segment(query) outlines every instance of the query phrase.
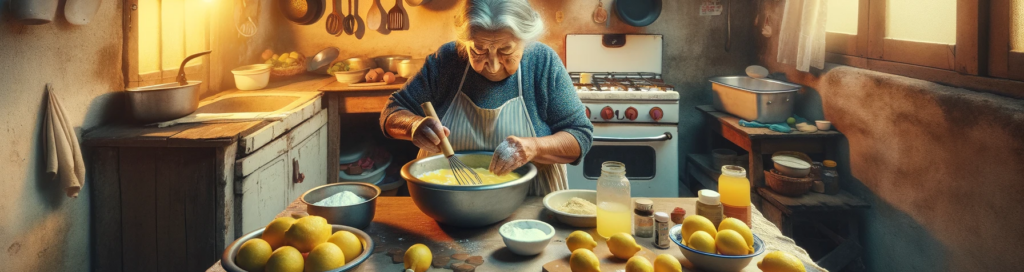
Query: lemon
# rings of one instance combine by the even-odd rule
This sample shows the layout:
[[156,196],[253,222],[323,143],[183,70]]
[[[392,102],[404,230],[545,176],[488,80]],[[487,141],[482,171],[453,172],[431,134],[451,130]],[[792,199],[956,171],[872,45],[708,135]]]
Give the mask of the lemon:
[[733,230],[728,229],[717,233],[715,240],[715,245],[719,253],[725,255],[745,255],[748,251],[748,247],[742,235]]
[[710,235],[711,237],[715,237],[717,231],[715,226],[710,220],[703,216],[699,215],[691,215],[684,218],[681,229],[683,241],[690,241],[690,237],[694,232],[699,231],[703,231]]
[[263,270],[272,253],[271,246],[266,241],[256,238],[247,241],[241,246],[235,258],[235,263],[241,268],[246,271],[253,272],[259,272]]
[[630,234],[624,233],[618,233],[611,236],[607,242],[608,249],[613,255],[621,259],[628,259],[634,255],[637,252],[641,250],[641,246],[638,245],[635,240]]
[[422,244],[415,244],[407,249],[404,256],[404,269],[411,269],[416,272],[424,272],[430,267],[432,260],[432,254],[429,248]]
[[625,266],[625,272],[653,272],[653,268],[651,263],[643,256],[632,256],[627,262]]
[[288,53],[284,53],[278,58],[277,58],[279,62],[284,62],[291,56]]
[[715,244],[715,238],[706,232],[702,230],[697,231],[692,233],[688,241],[687,246],[693,249],[700,251],[714,254],[716,253]]
[[286,231],[285,236],[287,244],[302,252],[309,252],[316,246],[327,241],[331,234],[331,227],[324,218],[317,216],[308,216],[296,220],[294,224]]
[[756,264],[758,268],[765,272],[806,272],[805,268],[802,262],[793,255],[779,251],[774,251],[765,255],[763,259]]
[[748,248],[748,254],[753,253],[753,249],[754,241],[752,232],[750,228],[742,221],[738,219],[729,217],[723,220],[719,225],[718,231],[720,232],[724,230],[733,230],[740,234],[744,239]]
[[282,246],[273,252],[268,260],[264,272],[302,272],[304,268],[304,262],[303,255],[296,249],[290,246]]
[[599,260],[595,254],[590,250],[584,248],[580,248],[573,251],[570,257],[569,264],[571,272],[600,272],[600,265]]
[[581,248],[585,248],[592,251],[597,245],[597,244],[591,235],[586,232],[577,230],[571,233],[566,239],[566,244],[570,252],[573,252],[577,249]]
[[264,240],[270,245],[272,249],[276,249],[287,244],[285,240],[285,233],[292,225],[297,220],[290,217],[281,217],[275,219],[269,224],[266,227],[261,237]]
[[332,243],[322,243],[314,248],[307,256],[304,268],[304,272],[322,272],[337,268],[342,266],[346,263],[345,256],[341,249],[336,245]]
[[289,54],[291,58],[293,58],[297,59],[299,56],[300,55],[296,52],[295,51],[291,52],[289,53],[291,54]]
[[326,242],[332,243],[338,246],[344,254],[345,262],[350,262],[362,253],[362,244],[360,240],[353,233],[346,231],[338,231],[333,234]]
[[656,257],[653,264],[654,266],[654,272],[682,272],[682,268],[680,263],[678,259],[668,254],[661,254]]

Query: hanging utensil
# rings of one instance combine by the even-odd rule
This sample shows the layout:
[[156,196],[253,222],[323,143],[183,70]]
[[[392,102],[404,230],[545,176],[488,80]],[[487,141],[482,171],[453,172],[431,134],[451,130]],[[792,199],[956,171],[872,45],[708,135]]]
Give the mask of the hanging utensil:
[[622,21],[632,26],[639,27],[644,27],[649,25],[655,21],[660,15],[662,8],[662,0],[630,0],[632,1],[615,0],[614,7],[617,17]]
[[358,12],[359,8],[358,7],[359,0],[356,0],[354,4],[354,8],[355,12],[354,15],[355,27],[354,34],[357,39],[361,39],[363,36],[365,32],[365,24],[363,20],[360,16]]
[[598,4],[592,15],[592,18],[595,23],[600,24],[605,23],[608,19],[608,14],[607,10],[604,9],[603,4],[603,0],[598,0]]
[[354,14],[352,10],[352,0],[348,0],[348,15],[345,17],[343,23],[342,21],[344,31],[347,35],[351,35],[354,33],[355,27],[355,21]]
[[9,4],[11,13],[18,22],[28,25],[39,25],[49,23],[55,18],[59,3],[59,0],[12,0]]
[[332,8],[333,12],[326,18],[325,26],[328,33],[332,35],[338,35],[342,31],[341,22],[341,17],[339,14],[339,8],[340,0],[333,0],[332,3]]
[[382,16],[388,13],[381,4],[379,0],[374,0],[367,14],[366,22],[367,24],[367,28],[381,32],[385,32],[388,30],[386,24],[383,24]]
[[[234,15],[236,29],[239,34],[244,37],[253,37],[258,31],[258,25],[252,18],[253,14],[259,15],[261,5],[259,1],[255,1],[255,10],[253,13],[247,3],[248,0],[240,0],[241,4],[241,9],[235,11],[235,17]],[[241,18],[245,16],[245,19]]]
[[725,5],[726,12],[727,14],[726,19],[727,23],[726,40],[724,48],[726,52],[729,52],[731,48],[731,1],[727,1]]
[[69,23],[76,25],[85,25],[89,23],[91,19],[96,13],[98,11],[101,0],[68,0],[64,7],[65,17]]
[[405,30],[407,26],[407,18],[408,16],[402,4],[402,0],[396,0],[396,4],[388,13],[388,29],[393,30]]

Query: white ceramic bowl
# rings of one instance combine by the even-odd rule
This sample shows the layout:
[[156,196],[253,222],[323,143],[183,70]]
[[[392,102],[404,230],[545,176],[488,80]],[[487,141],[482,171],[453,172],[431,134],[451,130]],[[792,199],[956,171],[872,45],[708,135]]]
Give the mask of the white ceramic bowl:
[[270,73],[272,65],[268,64],[254,64],[239,67],[231,70],[234,76],[236,88],[240,90],[256,90],[264,88],[268,85]]
[[561,206],[572,198],[575,197],[581,198],[596,204],[596,190],[562,190],[550,193],[544,197],[543,202],[545,208],[554,213],[557,220],[563,223],[574,227],[587,228],[596,227],[596,215],[579,215],[562,212],[555,208]]
[[734,272],[739,271],[746,267],[754,257],[763,253],[765,249],[763,241],[754,233],[754,254],[733,256],[729,255],[714,254],[700,251],[690,248],[681,242],[681,225],[674,225],[669,232],[669,237],[679,248],[684,257],[692,263],[698,268],[708,271]]
[[811,164],[799,158],[785,155],[781,155],[772,157],[775,169],[785,176],[800,178],[806,177],[810,172]]
[[[528,219],[526,220],[517,220],[506,223],[500,227],[499,232],[506,246],[509,250],[518,255],[529,256],[540,254],[547,246],[555,234],[555,230],[551,225],[541,221]],[[516,227],[523,229],[537,229],[545,233],[545,236],[530,240],[518,239],[518,237],[510,237],[513,228]]]
[[818,130],[826,131],[831,129],[831,123],[830,121],[822,120],[816,120],[815,123]]
[[334,74],[338,82],[345,83],[358,83],[363,81],[365,76],[369,69],[369,68],[359,70],[351,71],[345,71],[335,72]]

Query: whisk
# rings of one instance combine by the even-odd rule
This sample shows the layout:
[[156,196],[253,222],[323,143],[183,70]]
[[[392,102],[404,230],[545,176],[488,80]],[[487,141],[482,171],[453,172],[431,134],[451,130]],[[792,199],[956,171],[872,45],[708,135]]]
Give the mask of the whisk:
[[[438,135],[440,139],[442,152],[449,162],[449,166],[459,185],[479,185],[483,183],[482,178],[472,169],[459,160],[455,155],[447,136],[443,135]],[[432,118],[439,119],[433,107],[431,102],[424,102],[421,106],[428,118]]]

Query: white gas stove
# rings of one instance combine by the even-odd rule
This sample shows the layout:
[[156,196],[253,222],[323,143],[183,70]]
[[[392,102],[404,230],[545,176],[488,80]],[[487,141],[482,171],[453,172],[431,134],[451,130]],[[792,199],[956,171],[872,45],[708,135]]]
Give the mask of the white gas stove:
[[679,94],[661,79],[662,35],[566,35],[566,66],[573,80],[579,97],[586,107],[587,115],[595,127],[593,148],[578,166],[569,166],[569,185],[571,189],[595,189],[601,166],[604,161],[619,161],[626,165],[627,176],[631,183],[631,196],[654,197],[677,197],[679,185],[677,128],[679,121]]

